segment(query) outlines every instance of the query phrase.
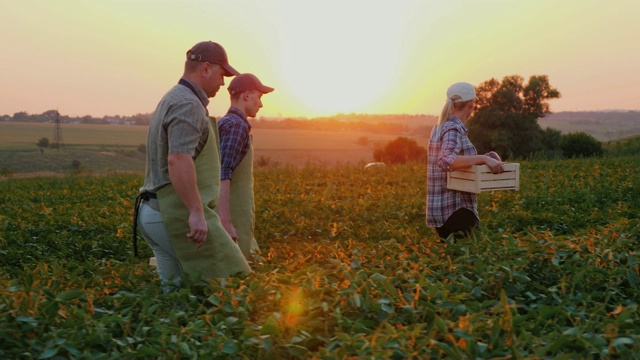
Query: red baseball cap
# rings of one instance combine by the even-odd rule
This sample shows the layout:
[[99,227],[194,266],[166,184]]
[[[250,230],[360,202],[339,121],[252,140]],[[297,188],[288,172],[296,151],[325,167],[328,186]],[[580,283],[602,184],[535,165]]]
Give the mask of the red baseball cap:
[[239,72],[229,65],[228,58],[225,50],[220,44],[210,41],[205,41],[195,44],[186,54],[188,60],[200,62],[207,62],[219,65],[225,70],[224,76],[234,76],[239,74]]
[[255,75],[248,73],[244,73],[236,76],[230,83],[228,89],[229,93],[233,95],[241,93],[252,90],[257,90],[264,94],[271,92],[275,89],[274,88],[263,85],[260,81]]

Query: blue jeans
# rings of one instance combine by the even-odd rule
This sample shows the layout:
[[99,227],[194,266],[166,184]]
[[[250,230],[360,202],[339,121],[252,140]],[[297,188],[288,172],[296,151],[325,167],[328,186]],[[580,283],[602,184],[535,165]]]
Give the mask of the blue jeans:
[[145,202],[141,203],[138,218],[138,224],[144,239],[150,246],[156,258],[158,275],[163,284],[163,289],[165,293],[178,286],[181,279],[182,269],[165,228],[163,221],[162,214],[150,206]]

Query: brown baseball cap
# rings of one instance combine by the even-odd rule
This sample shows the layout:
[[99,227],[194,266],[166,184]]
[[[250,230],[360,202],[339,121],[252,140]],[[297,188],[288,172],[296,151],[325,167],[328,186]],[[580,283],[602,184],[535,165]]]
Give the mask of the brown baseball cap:
[[188,60],[200,62],[207,62],[219,65],[225,70],[224,76],[234,76],[239,74],[239,72],[229,65],[228,58],[225,50],[220,44],[210,41],[205,41],[195,44],[186,54]]
[[229,93],[233,95],[241,93],[252,90],[257,90],[263,93],[267,93],[272,92],[274,88],[263,85],[260,81],[255,75],[248,73],[244,73],[236,76],[230,83],[228,89]]

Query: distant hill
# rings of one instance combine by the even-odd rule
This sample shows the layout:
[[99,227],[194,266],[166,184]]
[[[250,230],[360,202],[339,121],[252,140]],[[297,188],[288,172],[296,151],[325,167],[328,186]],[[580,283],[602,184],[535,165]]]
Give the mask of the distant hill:
[[544,128],[548,127],[560,130],[564,134],[578,132],[584,132],[590,134],[600,141],[605,142],[640,134],[640,111],[584,111],[580,112],[560,112],[551,114],[537,121]]
[[[270,129],[282,129],[348,131],[369,132],[382,134],[409,135],[427,138],[432,126],[437,122],[438,116],[427,114],[352,114],[337,114],[329,117],[301,118],[290,117],[280,118],[259,117],[250,120],[255,128]],[[560,130],[563,134],[577,132],[585,132],[604,142],[640,134],[640,111],[577,111],[553,113],[537,120],[542,128],[548,127]],[[60,113],[59,120],[64,123],[85,124],[103,124],[148,125],[152,113],[129,116],[114,115],[101,118],[94,118],[90,116],[78,117],[70,117]],[[49,123],[58,116],[57,111],[52,110],[39,114],[28,114],[24,112],[0,116],[0,122],[34,122]]]

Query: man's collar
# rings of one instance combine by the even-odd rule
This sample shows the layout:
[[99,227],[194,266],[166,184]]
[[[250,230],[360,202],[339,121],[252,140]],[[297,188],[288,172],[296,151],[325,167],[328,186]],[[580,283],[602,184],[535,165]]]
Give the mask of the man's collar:
[[230,107],[227,112],[228,114],[230,113],[235,115],[239,117],[243,120],[244,120],[247,125],[248,125],[249,129],[251,129],[251,125],[248,120],[246,115],[239,109],[235,107]]
[[228,109],[228,113],[232,113],[236,115],[241,117],[242,119],[247,120],[247,116],[239,109],[235,107],[231,107]]
[[207,95],[203,89],[195,83],[184,77],[182,77],[179,82],[179,84],[181,84],[189,88],[198,98],[206,109],[209,103],[209,99]]

